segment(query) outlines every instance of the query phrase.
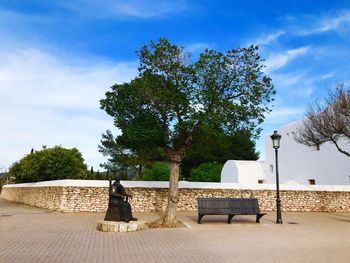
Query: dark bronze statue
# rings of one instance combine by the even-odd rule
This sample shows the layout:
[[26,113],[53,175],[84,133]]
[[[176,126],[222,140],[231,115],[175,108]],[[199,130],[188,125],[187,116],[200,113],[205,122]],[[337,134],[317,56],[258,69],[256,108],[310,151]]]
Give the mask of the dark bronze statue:
[[128,201],[128,197],[132,198],[131,195],[127,194],[124,188],[120,183],[119,177],[114,181],[113,185],[110,179],[109,196],[109,200],[108,209],[104,220],[107,221],[123,221],[128,222],[132,220],[133,221],[137,221],[138,219],[132,216],[132,213],[130,204]]

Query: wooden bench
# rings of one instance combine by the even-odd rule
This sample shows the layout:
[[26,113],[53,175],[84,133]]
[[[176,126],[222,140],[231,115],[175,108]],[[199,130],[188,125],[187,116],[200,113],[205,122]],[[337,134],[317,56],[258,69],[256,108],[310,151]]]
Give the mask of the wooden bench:
[[198,224],[200,224],[202,219],[204,215],[228,215],[227,223],[231,223],[232,218],[236,215],[256,215],[256,223],[260,223],[260,218],[266,214],[264,213],[260,213],[258,202],[257,198],[197,198],[198,206]]

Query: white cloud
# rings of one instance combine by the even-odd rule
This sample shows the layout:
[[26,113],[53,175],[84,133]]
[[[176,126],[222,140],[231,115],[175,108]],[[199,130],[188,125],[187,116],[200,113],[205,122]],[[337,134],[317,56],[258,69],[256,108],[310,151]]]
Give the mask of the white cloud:
[[266,71],[270,72],[279,69],[283,67],[288,63],[298,57],[307,53],[309,49],[308,45],[307,47],[303,47],[295,49],[288,50],[282,53],[273,54],[268,57],[265,62],[266,67]]
[[306,77],[303,73],[289,72],[291,73],[276,73],[272,74],[273,83],[276,85],[280,86],[281,88],[297,86],[304,82]]
[[269,125],[278,126],[285,125],[285,124],[295,120],[302,117],[305,112],[305,107],[287,107],[279,106],[274,108],[272,112],[268,115],[267,115],[265,120],[264,125],[268,126]]
[[191,53],[197,53],[202,52],[206,49],[210,49],[211,47],[212,46],[206,43],[193,43],[185,46],[186,51],[190,52]]
[[48,17],[31,15],[28,14],[18,13],[11,10],[4,9],[0,7],[0,21],[9,22],[38,22],[43,19],[45,19],[45,21],[49,21],[50,18]]
[[102,1],[96,0],[79,0],[75,1],[65,1],[61,4],[70,9],[82,15],[97,17],[112,17],[117,19],[123,17],[146,18],[160,17],[161,16],[182,12],[190,8],[188,4],[187,4],[185,0],[162,1],[158,0],[153,1],[139,0],[106,0]]
[[341,24],[350,22],[350,12],[347,12],[335,18],[330,19],[326,19],[322,22],[321,26],[317,29],[321,32],[325,32],[337,29]]
[[324,74],[318,77],[322,80],[328,79],[334,77],[334,73],[327,73],[325,74]]
[[0,121],[1,125],[0,134],[0,146],[2,150],[0,154],[1,166],[8,166],[20,158],[32,148],[39,149],[43,145],[51,146],[60,145],[67,147],[76,147],[81,150],[87,164],[96,166],[104,160],[97,149],[102,134],[107,129],[113,129],[113,120],[99,108],[99,100],[103,98],[105,93],[112,84],[128,81],[135,76],[137,65],[133,63],[113,63],[109,61],[102,61],[95,58],[78,61],[64,56],[45,52],[35,49],[11,51],[0,51]]
[[327,16],[319,18],[315,18],[316,22],[313,21],[312,25],[310,27],[310,21],[307,22],[307,27],[300,30],[297,30],[297,35],[308,35],[327,32],[332,31],[338,30],[342,25],[350,23],[350,11],[344,11],[334,17]]
[[253,42],[259,45],[268,45],[272,43],[278,39],[281,36],[285,34],[285,31],[279,30],[281,31],[274,32],[270,34],[265,35],[254,41]]

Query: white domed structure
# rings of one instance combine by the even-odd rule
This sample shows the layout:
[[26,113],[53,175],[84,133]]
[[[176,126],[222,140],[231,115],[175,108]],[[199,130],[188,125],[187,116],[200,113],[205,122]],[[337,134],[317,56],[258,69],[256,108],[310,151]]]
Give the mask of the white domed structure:
[[221,183],[231,183],[250,184],[254,184],[263,183],[265,179],[264,174],[264,161],[250,161],[232,160],[228,160],[225,164],[221,172]]

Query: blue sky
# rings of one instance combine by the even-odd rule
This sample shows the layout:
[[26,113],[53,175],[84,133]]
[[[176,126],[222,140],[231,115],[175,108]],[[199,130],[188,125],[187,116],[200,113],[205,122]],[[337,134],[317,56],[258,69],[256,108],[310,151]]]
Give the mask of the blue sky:
[[5,169],[32,149],[40,149],[42,145],[53,146],[76,147],[81,150],[87,164],[96,168],[104,159],[97,150],[101,135],[107,129],[114,130],[112,119],[99,109],[99,101],[112,84],[128,81],[135,76],[138,63],[135,53],[141,46],[161,37],[167,37],[172,42],[184,46],[195,57],[206,48],[212,48],[220,51],[259,43],[261,55],[265,60],[266,72],[273,80],[277,93],[273,111],[266,119],[261,139],[256,144],[264,159],[264,136],[290,122],[302,118],[308,103],[315,99],[323,99],[327,94],[327,89],[333,87],[338,80],[348,83],[350,76],[350,1],[344,1],[197,1],[175,0],[169,1],[67,0],[42,1],[38,0],[6,1],[0,0],[0,139],[0,169]]

